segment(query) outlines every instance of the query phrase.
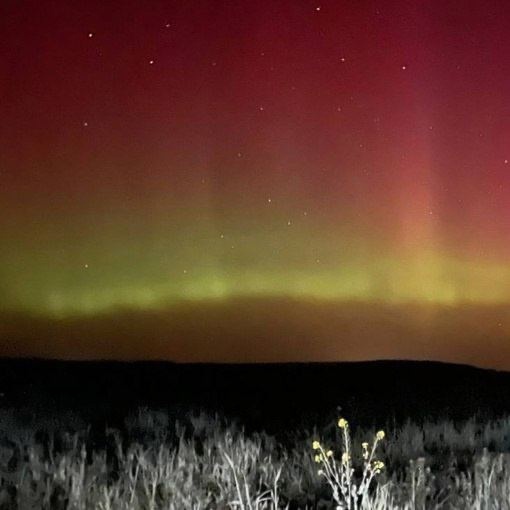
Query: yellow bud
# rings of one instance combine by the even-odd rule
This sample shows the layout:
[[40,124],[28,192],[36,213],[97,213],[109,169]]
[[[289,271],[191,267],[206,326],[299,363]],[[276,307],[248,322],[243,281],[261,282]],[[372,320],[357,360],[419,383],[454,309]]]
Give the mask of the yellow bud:
[[368,447],[368,442],[363,442],[362,444],[362,448],[365,449],[369,448]]
[[338,422],[339,429],[340,428],[344,428],[348,426],[348,423],[346,419],[342,418],[340,418]]
[[315,440],[314,442],[313,440],[312,447],[315,451],[316,450],[320,448],[320,445],[319,441]]
[[380,472],[381,469],[384,468],[384,463],[381,461],[374,461],[373,465],[373,469],[377,472]]
[[315,462],[319,463],[321,459],[321,456],[319,455],[315,455],[314,459],[315,461]]
[[383,430],[379,430],[376,435],[377,439],[380,440],[384,439],[385,435],[385,432]]
[[330,450],[326,453],[327,457],[331,457],[333,456],[333,452],[334,451]]

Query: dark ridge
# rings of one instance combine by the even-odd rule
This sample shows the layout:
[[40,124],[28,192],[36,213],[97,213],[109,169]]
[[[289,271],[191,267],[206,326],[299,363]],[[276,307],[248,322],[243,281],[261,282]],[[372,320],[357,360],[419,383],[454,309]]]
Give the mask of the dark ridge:
[[1,407],[28,408],[34,412],[57,413],[63,410],[77,412],[93,423],[117,423],[138,407],[166,408],[177,416],[186,410],[199,409],[238,418],[247,428],[277,430],[327,423],[341,414],[356,423],[375,426],[390,419],[401,422],[409,418],[417,420],[446,417],[459,421],[475,415],[485,418],[502,416],[510,411],[510,373],[442,362],[381,360],[363,362],[263,364],[184,364],[155,361],[120,362],[110,361],[70,361],[0,358]]

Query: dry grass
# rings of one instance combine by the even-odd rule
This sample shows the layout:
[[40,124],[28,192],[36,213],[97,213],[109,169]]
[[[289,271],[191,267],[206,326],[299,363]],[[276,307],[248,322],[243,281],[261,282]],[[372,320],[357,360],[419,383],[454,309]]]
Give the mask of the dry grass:
[[456,428],[451,422],[426,423],[422,428],[410,422],[398,428],[386,427],[386,434],[369,428],[352,430],[343,420],[334,431],[304,431],[291,448],[285,448],[272,437],[262,433],[246,434],[241,426],[226,423],[217,416],[191,415],[179,422],[172,421],[165,412],[143,409],[126,420],[123,429],[107,429],[100,439],[76,417],[62,417],[52,420],[21,418],[20,412],[0,411],[0,509],[138,510],[227,509],[254,510],[295,508],[400,509],[450,508],[461,509],[510,509],[510,418],[480,424],[473,419]]

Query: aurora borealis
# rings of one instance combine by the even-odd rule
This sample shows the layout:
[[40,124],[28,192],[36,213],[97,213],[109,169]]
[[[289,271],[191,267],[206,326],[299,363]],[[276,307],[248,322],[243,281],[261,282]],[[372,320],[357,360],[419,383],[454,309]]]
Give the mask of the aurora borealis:
[[[120,309],[149,313],[190,303],[235,305],[237,299],[273,303],[288,299],[326,305],[358,302],[363,306],[411,306],[484,311],[488,326],[479,336],[504,347],[509,339],[510,269],[510,4],[502,1],[365,2],[323,1],[192,1],[58,2],[3,2],[0,7],[1,43],[0,206],[0,307],[5,313],[35,316],[41,321],[88,321]],[[80,352],[76,345],[56,352],[45,344],[32,351],[59,356]],[[428,343],[422,339],[405,356],[426,357]],[[437,312],[417,316],[432,332]],[[146,357],[167,355],[159,343]],[[447,359],[459,359],[454,347],[446,346]],[[11,325],[5,329],[14,338],[23,328]],[[139,347],[127,349],[136,357],[144,356]],[[455,337],[462,336],[464,326],[456,326]],[[285,348],[273,358],[286,359]],[[112,357],[126,345],[104,354]],[[429,354],[441,359],[441,348]],[[326,347],[316,357],[328,358]],[[342,355],[333,348],[329,357]]]

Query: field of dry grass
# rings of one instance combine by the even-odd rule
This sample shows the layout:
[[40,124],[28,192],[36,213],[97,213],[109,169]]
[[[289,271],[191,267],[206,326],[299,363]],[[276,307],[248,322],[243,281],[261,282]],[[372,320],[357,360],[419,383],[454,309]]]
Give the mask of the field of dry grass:
[[[125,419],[123,428],[106,428],[102,434],[93,431],[78,416],[66,415],[45,419],[33,416],[27,411],[1,410],[0,418],[0,509],[140,510],[173,509],[234,509],[251,510],[297,508],[307,509],[336,508],[412,509],[437,508],[476,509],[510,509],[510,418],[481,423],[472,419],[459,424],[443,421],[418,426],[410,421],[401,426],[381,423],[384,433],[377,436],[378,430],[357,428],[355,423],[348,426],[349,444],[345,444],[346,430],[336,424],[323,430],[290,431],[286,446],[264,433],[246,433],[243,428],[218,416],[190,413],[179,421],[172,420],[165,411],[143,408]],[[317,456],[323,448],[328,462],[342,468],[347,446],[352,484],[359,488],[367,451],[378,436],[375,455],[378,463],[373,478],[359,497],[345,497],[338,493],[323,474],[327,466]]]

